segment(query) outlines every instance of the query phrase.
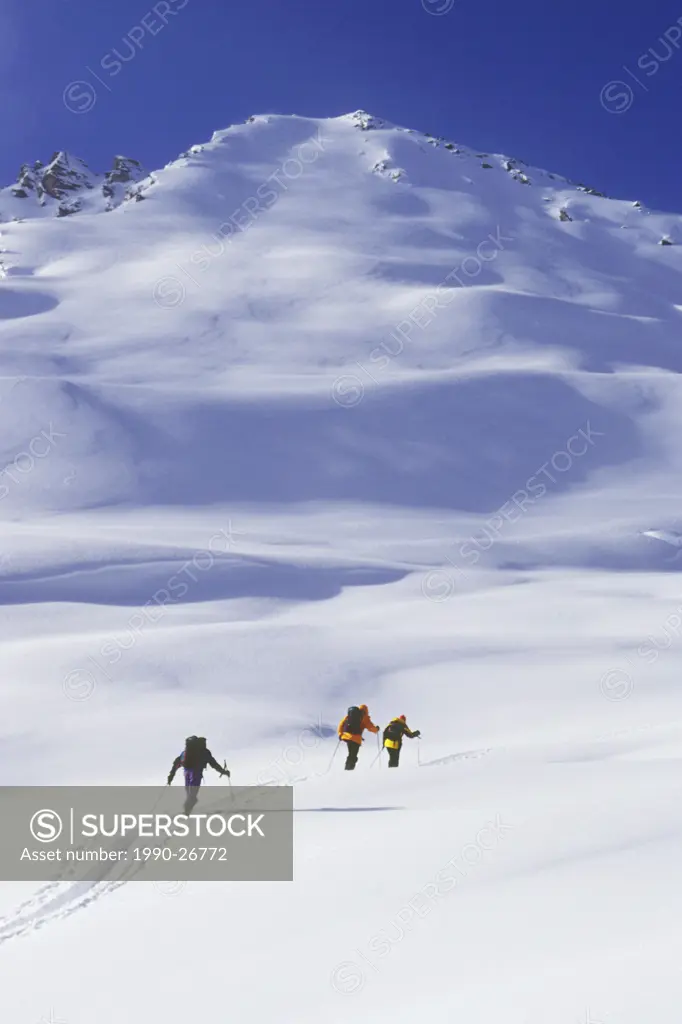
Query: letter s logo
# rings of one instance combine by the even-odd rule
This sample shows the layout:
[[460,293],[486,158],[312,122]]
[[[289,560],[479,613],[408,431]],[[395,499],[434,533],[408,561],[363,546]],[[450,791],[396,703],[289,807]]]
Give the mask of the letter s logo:
[[33,836],[38,842],[45,843],[53,842],[60,836],[63,829],[63,824],[59,815],[54,811],[47,809],[42,809],[33,815],[30,822],[30,831]]

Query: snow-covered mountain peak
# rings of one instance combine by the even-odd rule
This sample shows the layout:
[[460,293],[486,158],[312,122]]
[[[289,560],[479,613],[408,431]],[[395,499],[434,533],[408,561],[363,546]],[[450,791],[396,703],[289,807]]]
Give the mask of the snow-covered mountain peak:
[[[375,158],[369,169],[396,182],[428,185],[429,169],[437,175],[439,187],[449,175],[453,187],[470,171],[477,175],[480,170],[505,175],[520,185],[574,190],[602,198],[604,194],[582,183],[575,183],[557,174],[530,166],[521,159],[478,151],[450,140],[393,124],[362,109],[334,118],[320,119],[319,132],[338,135],[348,128],[371,134],[375,141],[370,148]],[[158,179],[149,175],[136,160],[121,156],[115,157],[112,168],[106,174],[94,173],[82,159],[65,152],[56,152],[46,166],[41,162],[23,165],[16,184],[0,190],[0,222],[48,215],[61,217],[82,211],[106,213],[132,198],[139,199]],[[249,147],[256,157],[260,146],[266,155],[271,143],[294,134],[312,120],[294,115],[259,114],[251,116],[242,124],[215,131],[208,142],[194,144],[167,165],[165,170],[186,164],[203,153],[228,148],[224,168],[226,174],[234,157],[239,158],[229,147]],[[422,167],[405,168],[403,157],[427,147],[445,154],[453,162],[445,168],[432,162]]]
[[[136,161],[117,155],[109,172],[101,176],[72,154],[56,153],[47,165],[24,166],[19,185],[1,191],[0,334],[7,374],[22,377],[38,408],[70,424],[56,459],[87,464],[88,472],[66,488],[42,487],[36,474],[13,497],[72,506],[150,494],[161,503],[176,500],[176,488],[220,500],[233,493],[254,497],[273,473],[285,493],[413,502],[470,510],[496,501],[543,451],[591,407],[565,373],[583,373],[590,393],[617,385],[600,377],[622,365],[660,372],[681,366],[674,342],[679,323],[678,246],[658,243],[680,239],[680,217],[643,212],[629,202],[604,199],[512,159],[475,150],[356,111],[330,120],[262,113],[220,132],[149,176]],[[273,387],[280,400],[304,399],[305,409],[278,436],[276,470],[262,424],[251,436],[249,465],[225,451],[230,471],[215,473],[201,426],[206,391],[216,392],[218,434],[233,430],[231,400],[269,395]],[[358,433],[356,449],[336,428],[335,416],[367,391],[389,395],[393,388],[424,389],[413,408],[407,391],[396,392],[396,413],[381,428],[400,453],[378,472],[382,459],[365,452],[359,437],[375,429],[374,404],[366,400],[347,424]],[[475,388],[471,379],[493,372],[506,382],[513,426],[499,438],[493,425],[499,398],[489,376],[476,399],[464,398],[450,410],[445,393]],[[25,397],[13,389],[5,398],[7,453],[23,442]],[[187,425],[186,456],[178,465],[173,445],[162,456],[151,439],[175,431],[175,422]],[[480,455],[468,463],[455,439],[471,418],[475,412]],[[612,438],[628,436],[627,425],[605,413],[612,428],[599,452],[606,466],[622,454]],[[174,417],[157,404],[163,389],[188,393]],[[543,431],[528,434],[532,408],[542,409]],[[107,403],[93,394],[91,381],[106,378]],[[297,468],[301,443],[310,452],[304,472]],[[430,458],[454,472],[430,475]],[[313,404],[328,402],[318,425]],[[150,390],[136,411],[128,403]],[[432,453],[422,468],[415,452]],[[138,416],[155,424],[139,432]],[[98,458],[81,453],[75,438]]]
[[383,129],[394,129],[396,126],[363,110],[359,110],[355,112],[344,116],[362,130],[365,131]]

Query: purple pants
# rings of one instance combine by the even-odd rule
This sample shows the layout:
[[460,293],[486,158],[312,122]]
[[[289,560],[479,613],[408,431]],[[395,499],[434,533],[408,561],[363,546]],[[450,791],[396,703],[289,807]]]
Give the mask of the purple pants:
[[184,769],[186,798],[184,808],[185,814],[189,814],[198,800],[198,790],[202,781],[202,771],[195,769]]
[[190,788],[199,787],[202,781],[203,771],[196,769],[184,769],[185,788]]

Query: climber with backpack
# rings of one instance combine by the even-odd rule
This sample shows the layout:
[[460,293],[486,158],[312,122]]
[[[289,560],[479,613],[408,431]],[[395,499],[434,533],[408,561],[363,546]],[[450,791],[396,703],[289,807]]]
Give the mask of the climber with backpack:
[[406,717],[402,715],[390,722],[384,730],[383,735],[383,747],[389,750],[389,767],[398,767],[403,737],[414,738],[420,737],[420,730],[413,731],[409,729],[406,723]]
[[345,764],[345,770],[354,770],[357,761],[360,748],[363,741],[362,733],[366,729],[375,734],[379,732],[379,727],[372,722],[369,715],[367,705],[363,704],[349,707],[346,715],[339,725],[338,730],[339,741],[347,742],[348,754]]
[[190,736],[186,739],[184,751],[174,761],[166,783],[171,786],[176,773],[181,766],[184,770],[184,776],[186,795],[184,813],[188,815],[198,800],[198,790],[201,785],[204,771],[209,765],[222,776],[230,777],[230,773],[226,766],[221,767],[207,747],[205,737]]

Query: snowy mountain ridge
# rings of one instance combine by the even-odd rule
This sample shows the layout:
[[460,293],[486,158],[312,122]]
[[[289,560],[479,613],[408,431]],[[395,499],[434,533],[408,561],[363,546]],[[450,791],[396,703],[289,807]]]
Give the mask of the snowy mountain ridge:
[[[144,200],[144,191],[154,183],[154,177],[146,172],[136,160],[120,156],[115,157],[112,169],[102,175],[92,172],[82,158],[63,152],[55,152],[46,166],[41,161],[22,165],[16,183],[0,190],[0,222],[45,214],[63,217],[83,210],[108,212],[130,199]],[[528,165],[524,161],[497,154],[481,153],[446,139],[398,126],[362,111],[343,116],[362,131],[386,131],[405,132],[436,148],[440,147],[463,160],[489,170],[501,169],[514,180],[525,185],[538,185],[552,182],[569,186],[590,195],[601,196],[605,195],[588,186]],[[177,162],[190,159],[204,151],[207,144],[195,144],[166,166],[171,167]],[[376,166],[377,172],[388,173],[396,182],[404,176],[404,170],[390,167],[390,161],[381,161]],[[210,143],[219,143],[228,137],[231,128],[214,132]],[[267,122],[272,115],[252,115],[245,123]],[[104,202],[93,201],[93,190]],[[36,201],[16,204],[16,199]]]
[[[79,159],[59,153],[46,167],[26,171],[11,202],[38,214],[0,227],[0,365],[6,375],[4,448],[9,466],[45,418],[69,428],[39,472],[12,481],[4,504],[69,509],[114,501],[174,502],[191,493],[198,502],[262,496],[274,480],[281,495],[406,503],[490,513],[533,474],[547,445],[558,447],[596,413],[610,429],[595,455],[603,469],[627,456],[623,440],[641,434],[636,417],[621,414],[622,366],[632,373],[677,369],[679,248],[659,246],[663,238],[679,236],[680,216],[641,211],[626,201],[605,199],[526,168],[534,186],[521,184],[499,158],[459,151],[360,111],[331,120],[264,114],[215,134],[151,175],[122,157],[107,176],[95,176]],[[248,459],[229,447],[216,453],[222,468],[217,473],[203,433],[210,414],[220,432],[250,420]],[[455,440],[476,416],[479,457],[467,460]],[[497,381],[504,384],[513,427],[499,437]],[[276,458],[265,428],[271,415],[286,417]],[[393,410],[383,426],[374,419],[382,400]],[[655,404],[669,402],[662,382]],[[83,458],[89,471],[70,475]],[[64,223],[63,207],[79,212]],[[378,429],[375,446],[362,439]],[[162,345],[163,360],[150,355]]]

